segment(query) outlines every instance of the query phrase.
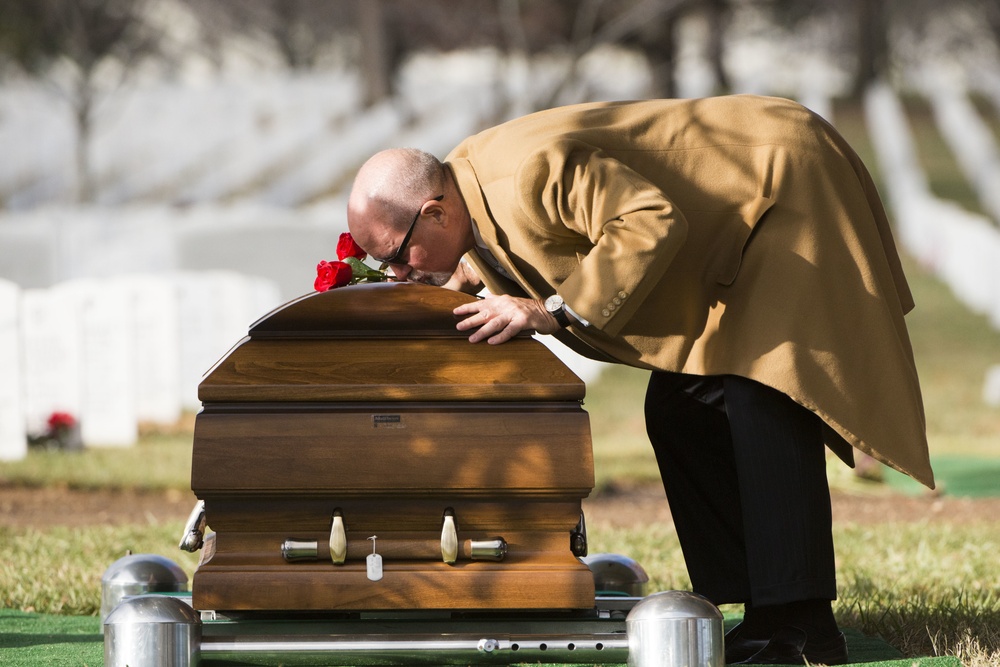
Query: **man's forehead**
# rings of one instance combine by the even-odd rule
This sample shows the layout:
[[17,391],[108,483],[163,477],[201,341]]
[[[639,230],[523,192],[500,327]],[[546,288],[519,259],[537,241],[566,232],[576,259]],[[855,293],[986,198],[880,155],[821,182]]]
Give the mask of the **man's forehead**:
[[373,215],[366,218],[358,218],[351,224],[352,234],[358,244],[370,254],[385,256],[391,253],[397,241],[392,232],[378,217]]
[[373,237],[377,235],[386,233],[385,212],[377,203],[366,197],[357,197],[353,196],[349,200],[347,213],[348,225],[356,239]]

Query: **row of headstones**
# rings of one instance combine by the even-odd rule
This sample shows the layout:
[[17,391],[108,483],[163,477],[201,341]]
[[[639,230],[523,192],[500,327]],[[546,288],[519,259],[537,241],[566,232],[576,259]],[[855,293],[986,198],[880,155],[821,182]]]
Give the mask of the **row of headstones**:
[[[97,200],[106,204],[140,200],[161,200],[167,194],[171,201],[193,202],[236,196],[312,151],[317,136],[339,133],[360,103],[355,79],[345,74],[291,78],[256,79],[243,82],[222,82],[207,89],[164,85],[124,90],[106,103],[93,131],[91,162],[98,187]],[[43,203],[71,201],[75,182],[72,125],[60,102],[48,89],[24,85],[0,89],[0,142],[9,148],[8,167],[0,167],[0,193],[10,208],[24,208]]]
[[25,288],[43,288],[78,278],[97,278],[120,274],[155,273],[182,270],[227,270],[266,277],[276,282],[285,301],[311,291],[317,262],[334,258],[338,237],[346,229],[344,202],[331,202],[302,209],[277,209],[259,206],[198,206],[179,209],[165,206],[44,208],[27,211],[0,212],[0,276]]
[[[342,74],[223,84],[208,90],[173,90],[172,97],[166,87],[128,91],[115,101],[113,118],[96,126],[91,159],[97,186],[96,201],[104,205],[149,201],[189,204],[229,200],[247,201],[278,206],[298,206],[328,194],[332,185],[342,184],[361,161],[379,148],[396,143],[393,138],[412,119],[451,134],[444,151],[477,129],[494,92],[480,84],[462,105],[447,105],[446,89],[422,94],[417,102],[400,97],[358,113],[360,98],[355,77]],[[0,142],[10,147],[15,167],[0,167],[0,196],[9,208],[24,209],[43,203],[71,202],[74,184],[71,132],[45,132],[48,127],[66,128],[69,122],[50,113],[26,114],[24,108],[50,109],[49,90],[16,89],[0,91],[0,120]],[[45,136],[44,142],[26,139]]]
[[83,446],[104,447],[130,446],[137,441],[140,423],[175,425],[184,411],[200,409],[196,390],[203,374],[247,333],[249,324],[282,303],[276,286],[269,280],[228,272],[216,271],[117,276],[112,278],[72,280],[46,289],[22,289],[12,283],[0,280],[0,425],[0,460],[16,460],[26,455],[29,437],[45,433],[52,415],[67,414],[77,423]]
[[[984,211],[995,221],[1000,222],[1000,152],[995,135],[973,103],[966,85],[962,81],[943,69],[927,68],[921,75],[918,81],[929,101],[936,123],[953,154],[963,174],[974,190]],[[1000,83],[994,77],[984,77],[984,88],[990,93],[986,98],[996,104],[1000,95]]]
[[931,192],[917,153],[905,110],[895,93],[886,86],[874,86],[866,97],[866,116],[887,190],[887,196],[895,211],[895,218],[901,242],[914,257],[949,285],[959,299],[974,311],[987,316],[993,327],[1000,329],[1000,229],[989,217],[966,210],[954,202],[938,198]]
[[[492,118],[498,100],[538,99],[538,91],[552,89],[564,68],[531,67],[529,76],[517,77],[489,56],[466,55],[410,63],[398,97],[361,112],[360,86],[355,74],[347,72],[316,73],[299,77],[264,76],[246,80],[222,81],[203,88],[168,83],[123,89],[105,101],[93,127],[91,159],[97,185],[96,202],[105,205],[140,202],[193,203],[220,201],[248,201],[279,206],[300,206],[327,194],[331,187],[348,179],[360,160],[382,147],[399,144],[396,134],[422,124],[448,137],[441,145],[441,155]],[[49,89],[21,83],[0,89],[0,144],[8,147],[9,159],[0,165],[0,198],[9,209],[26,209],[45,203],[71,203],[75,177],[72,156],[74,137],[69,116]],[[564,103],[586,99],[625,99],[642,96],[647,80],[631,60],[627,72],[608,73],[622,66],[622,57],[605,54],[580,74],[589,76],[585,87],[568,91]],[[429,75],[437,82],[432,91],[424,85]]]
[[[1000,329],[1000,228],[989,218],[966,210],[954,202],[937,198],[931,191],[921,165],[904,108],[895,93],[888,86],[876,85],[869,90],[865,100],[866,119],[883,176],[888,198],[895,211],[895,219],[900,242],[919,262],[949,286],[958,299],[975,312],[985,315],[994,329]],[[983,399],[990,405],[1000,406],[1000,364],[984,368]]]

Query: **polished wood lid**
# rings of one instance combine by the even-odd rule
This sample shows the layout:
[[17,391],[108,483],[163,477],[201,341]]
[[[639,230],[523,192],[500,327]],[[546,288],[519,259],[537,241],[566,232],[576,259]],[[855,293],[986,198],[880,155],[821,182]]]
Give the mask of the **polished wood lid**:
[[304,295],[277,308],[250,326],[249,334],[252,339],[274,338],[333,337],[369,338],[376,337],[465,337],[468,335],[454,329],[458,319],[451,313],[454,308],[464,303],[475,301],[476,297],[452,290],[415,283],[398,283],[391,282],[355,285]]
[[476,297],[437,287],[408,283],[384,283],[353,286],[305,295],[278,308],[249,327],[249,335],[209,372],[199,387],[199,397],[204,403],[262,402],[565,401],[582,401],[586,385],[544,345],[525,334],[501,345],[470,344],[466,333],[457,331],[453,308]]

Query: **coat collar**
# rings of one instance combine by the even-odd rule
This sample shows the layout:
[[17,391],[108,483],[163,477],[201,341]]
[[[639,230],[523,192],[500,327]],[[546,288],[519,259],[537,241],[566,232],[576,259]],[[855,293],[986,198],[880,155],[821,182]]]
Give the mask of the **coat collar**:
[[524,294],[536,298],[541,298],[540,294],[534,289],[518,270],[504,247],[500,243],[497,225],[484,198],[478,177],[471,163],[463,158],[456,158],[446,163],[451,169],[457,186],[469,211],[471,222],[475,229],[477,241],[481,241],[496,262],[507,275],[505,276],[493,267],[489,258],[480,257],[474,249],[469,255],[474,255],[473,260],[477,267],[487,267],[498,276],[516,284]]

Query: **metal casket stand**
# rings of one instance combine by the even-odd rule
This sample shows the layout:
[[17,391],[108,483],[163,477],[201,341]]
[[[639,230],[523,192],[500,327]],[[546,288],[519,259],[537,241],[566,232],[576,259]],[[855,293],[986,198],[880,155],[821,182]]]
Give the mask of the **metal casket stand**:
[[103,619],[105,667],[187,667],[198,664],[202,624],[198,614],[187,603],[187,598],[163,594],[149,593],[125,598]]
[[627,664],[631,667],[723,667],[724,661],[722,616],[709,602],[687,591],[665,591],[643,598],[597,597],[595,609],[577,613],[471,614],[430,614],[426,612],[401,612],[397,614],[365,614],[352,618],[328,618],[295,614],[265,617],[258,613],[228,617],[203,611],[204,619],[188,605],[189,597],[149,594],[126,598],[105,621],[105,664],[110,667],[141,664],[156,667],[177,667],[223,665],[299,666],[340,665],[456,665],[538,663],[543,664]]
[[[592,571],[598,595],[593,610],[552,612],[528,611],[516,613],[412,611],[341,614],[269,613],[253,612],[231,615],[193,610],[191,594],[172,592],[186,589],[186,578],[178,566],[159,556],[144,555],[120,560],[111,566],[102,579],[102,599],[115,607],[103,613],[106,666],[188,667],[192,665],[330,665],[562,663],[621,664],[629,657],[625,617],[645,593],[648,577],[637,561],[617,554],[597,554],[582,559]],[[203,507],[197,504],[180,545],[202,543]]]
[[595,609],[577,613],[461,614],[414,612],[363,614],[352,617],[331,618],[297,613],[264,616],[259,613],[231,616],[193,610],[188,595],[145,594],[123,598],[104,621],[105,666],[183,667],[217,665],[398,665],[421,664],[446,665],[540,663],[623,664],[628,658],[628,645],[624,617],[639,598],[615,597],[598,599]]
[[533,663],[623,664],[627,661],[628,647],[624,618],[628,608],[637,602],[635,598],[615,598],[601,601],[592,613],[546,615],[542,612],[467,615],[402,612],[398,614],[365,614],[356,618],[342,619],[296,617],[276,618],[217,616],[203,620],[200,654],[201,665],[398,665],[421,664],[448,665]]
[[[624,591],[644,593],[645,573],[632,561],[622,556],[600,555],[592,560],[597,588],[609,592],[596,598],[594,609],[569,612],[432,612],[428,611],[372,612],[355,614],[251,613],[226,615],[192,609],[190,594],[149,593],[124,598],[104,620],[106,666],[143,665],[158,667],[187,667],[191,665],[349,665],[569,663],[624,664],[634,667],[722,667],[724,661],[722,615],[707,600],[687,591],[666,591],[639,598]],[[622,569],[601,567],[609,562],[620,563],[637,578],[622,579]]]

